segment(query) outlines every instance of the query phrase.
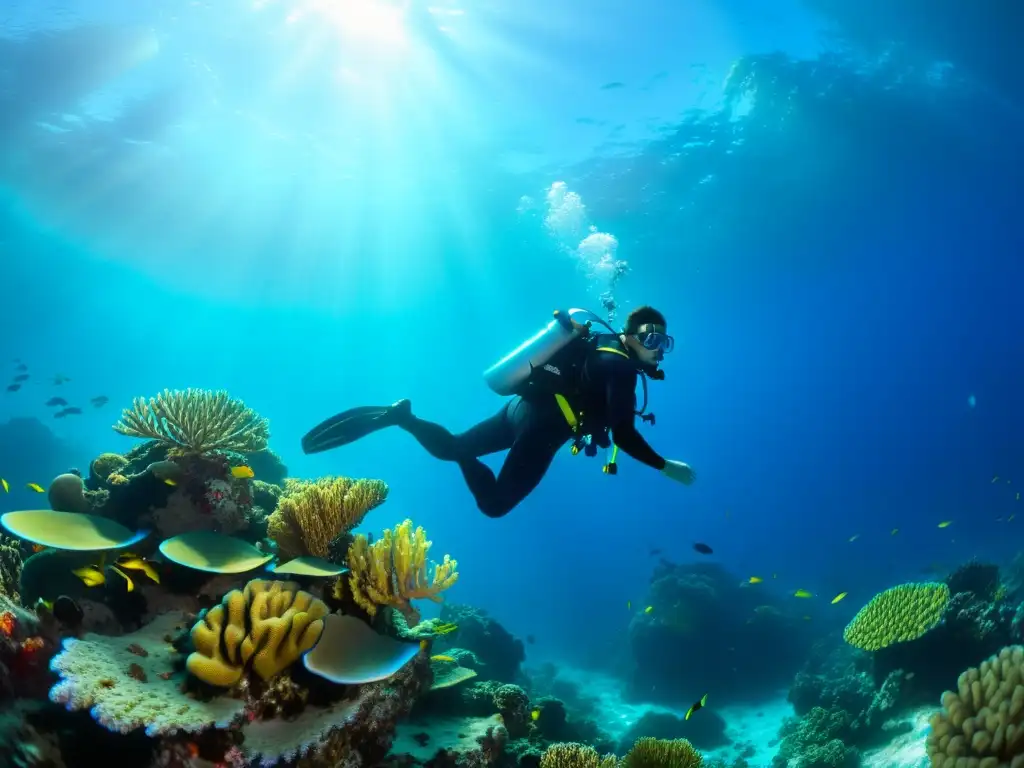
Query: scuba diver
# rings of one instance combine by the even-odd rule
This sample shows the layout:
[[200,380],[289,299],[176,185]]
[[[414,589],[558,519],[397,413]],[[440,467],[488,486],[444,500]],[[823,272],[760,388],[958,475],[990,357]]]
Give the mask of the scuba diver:
[[[684,462],[665,459],[652,449],[636,428],[636,416],[653,425],[656,417],[647,413],[647,378],[663,380],[664,374],[657,365],[675,346],[662,313],[647,305],[631,311],[621,332],[616,332],[595,314],[581,308],[555,312],[551,323],[484,373],[486,383],[498,394],[511,397],[496,414],[457,435],[440,425],[414,416],[410,400],[401,400],[389,406],[367,406],[351,409],[320,423],[303,438],[302,447],[308,455],[345,445],[388,426],[396,426],[412,435],[433,457],[458,464],[479,509],[490,517],[503,517],[525,499],[540,483],[558,450],[571,438],[573,452],[594,456],[600,447],[611,454],[603,470],[615,475],[617,450],[687,486],[695,480],[695,472]],[[497,476],[478,457],[509,450]],[[637,378],[643,383],[644,405],[636,410]],[[609,333],[595,333],[594,322],[605,327]]]

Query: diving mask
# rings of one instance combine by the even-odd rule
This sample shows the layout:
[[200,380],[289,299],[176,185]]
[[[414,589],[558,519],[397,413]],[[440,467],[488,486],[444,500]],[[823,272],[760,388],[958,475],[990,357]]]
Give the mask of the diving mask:
[[674,347],[674,338],[666,333],[665,334],[665,326],[650,323],[639,326],[633,334],[647,350],[656,350],[663,354],[667,354],[673,351]]

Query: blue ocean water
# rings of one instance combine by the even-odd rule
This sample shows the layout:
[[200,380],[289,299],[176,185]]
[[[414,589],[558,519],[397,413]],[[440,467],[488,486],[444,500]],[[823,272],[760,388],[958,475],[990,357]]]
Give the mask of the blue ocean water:
[[[707,558],[691,549],[699,540],[739,579],[759,575],[778,597],[809,589],[813,629],[841,627],[879,589],[975,558],[1008,563],[1017,552],[1022,464],[1021,168],[1022,97],[1011,61],[992,56],[1018,10],[987,22],[914,3],[780,2],[769,11],[740,2],[520,3],[275,2],[9,3],[0,22],[2,362],[24,361],[33,377],[18,392],[0,393],[0,421],[35,416],[67,443],[82,468],[93,455],[132,444],[110,429],[122,407],[166,388],[225,388],[271,420],[272,445],[296,477],[342,474],[386,480],[392,496],[366,523],[375,531],[410,517],[428,530],[437,552],[457,556],[462,576],[449,599],[485,608],[517,636],[533,635],[527,662],[554,660],[613,671],[629,663],[628,627],[659,556],[681,563]],[[501,407],[480,372],[546,323],[555,308],[600,308],[611,258],[630,266],[614,287],[620,321],[631,307],[649,303],[664,311],[677,343],[649,397],[658,424],[641,428],[657,451],[693,465],[699,480],[682,488],[626,457],[614,478],[600,473],[600,461],[561,454],[536,492],[500,521],[479,514],[456,466],[433,460],[403,432],[382,432],[338,451],[305,457],[298,442],[311,425],[344,408],[412,398],[417,414],[463,430]],[[12,480],[0,512],[35,504],[24,482],[44,483],[68,466],[64,454]],[[59,393],[85,412],[56,422],[45,404],[57,373],[71,377]],[[0,455],[13,462],[21,447],[2,444]]]

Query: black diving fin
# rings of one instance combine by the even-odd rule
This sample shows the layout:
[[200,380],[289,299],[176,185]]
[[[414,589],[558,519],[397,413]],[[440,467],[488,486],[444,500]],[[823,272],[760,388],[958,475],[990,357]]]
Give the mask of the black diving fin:
[[347,445],[379,430],[398,423],[402,416],[407,415],[412,411],[408,401],[403,400],[390,406],[363,406],[350,409],[331,417],[310,430],[302,439],[302,449],[305,454],[314,454]]

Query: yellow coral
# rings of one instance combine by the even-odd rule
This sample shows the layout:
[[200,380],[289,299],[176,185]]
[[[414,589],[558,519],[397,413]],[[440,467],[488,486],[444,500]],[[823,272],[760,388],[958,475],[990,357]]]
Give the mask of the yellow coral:
[[300,482],[289,480],[275,510],[268,519],[268,536],[276,541],[281,558],[287,560],[309,555],[329,560],[329,545],[339,535],[359,525],[367,513],[383,503],[387,499],[388,486],[380,480],[354,479],[343,477],[326,477],[313,482]]
[[976,668],[970,668],[960,675],[956,692],[948,691],[942,695],[942,710],[932,716],[926,746],[931,765],[937,768],[953,768],[957,766],[996,768],[1003,766],[1018,766],[1024,763],[1024,647],[1011,645],[983,662]]
[[549,746],[542,755],[540,762],[540,768],[616,768],[618,761],[614,755],[610,754],[602,757],[593,747],[573,742],[566,743],[556,743]]
[[452,586],[458,580],[457,561],[446,554],[441,563],[434,565],[432,578],[428,576],[428,552],[431,546],[422,527],[412,528],[412,521],[407,519],[392,530],[386,529],[381,538],[372,544],[361,534],[356,536],[348,550],[347,562],[350,569],[348,583],[353,600],[373,617],[380,606],[391,606],[401,611],[411,626],[419,621],[419,614],[410,602],[414,599],[425,599],[442,603],[440,593]]
[[90,466],[90,474],[91,478],[99,482],[105,482],[113,473],[118,473],[127,466],[128,460],[118,453],[107,452],[101,454],[93,460]]
[[862,650],[875,651],[893,644],[917,639],[934,627],[941,619],[950,599],[950,593],[947,585],[939,582],[905,583],[886,590],[878,594],[858,612],[844,630],[844,641]]
[[326,605],[291,582],[252,580],[245,586],[244,591],[232,590],[193,627],[191,635],[195,650],[186,661],[187,670],[200,679],[212,685],[230,687],[240,680],[246,665],[252,660],[252,668],[263,680],[271,680],[316,644],[323,630],[323,618],[329,612]]
[[678,739],[668,740],[645,737],[637,740],[622,761],[622,768],[699,768],[703,762],[703,757],[687,739]]
[[232,451],[240,453],[254,453],[266,449],[269,436],[268,422],[239,400],[231,398],[226,392],[188,389],[183,391],[166,390],[147,401],[143,398],[135,398],[132,408],[123,410],[121,418],[113,427],[115,431],[125,435],[155,440],[167,446],[176,454],[201,454],[217,451]]

